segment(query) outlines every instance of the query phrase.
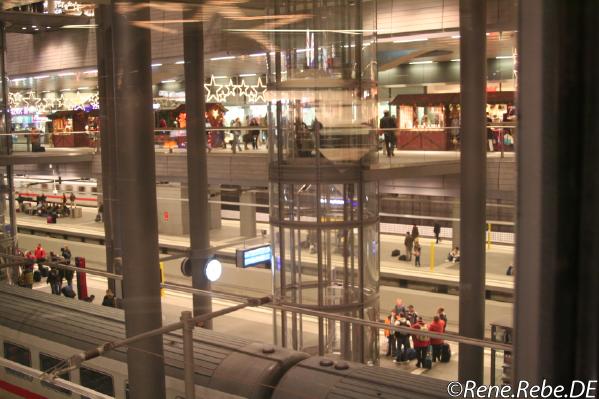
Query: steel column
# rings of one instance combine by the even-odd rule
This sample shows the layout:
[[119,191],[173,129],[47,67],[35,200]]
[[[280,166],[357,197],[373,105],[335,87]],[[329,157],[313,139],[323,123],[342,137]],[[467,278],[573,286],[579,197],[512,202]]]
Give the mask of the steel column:
[[[460,317],[459,326],[459,334],[467,337],[482,339],[484,335],[485,317],[485,227],[486,175],[486,50],[486,0],[460,0],[460,64],[462,128],[461,155],[461,199],[460,242],[468,244],[461,247],[459,311],[461,315],[469,317]],[[459,349],[459,369],[458,376],[460,381],[473,380],[482,384],[484,372],[483,349],[460,344]]]
[[181,314],[180,321],[182,322],[183,344],[184,366],[185,399],[195,399],[194,364],[193,332],[195,324],[192,317],[192,313],[189,311],[183,311]]
[[[106,261],[107,271],[111,273],[122,274],[122,268],[120,262],[115,262],[115,258],[122,258],[121,241],[121,231],[116,179],[118,169],[118,165],[116,157],[117,139],[115,132],[114,85],[114,61],[112,15],[112,5],[100,5],[96,8],[95,15],[98,26],[96,30],[98,80],[99,92],[101,137],[100,148],[102,170],[101,185],[102,189],[103,219],[105,234]],[[108,279],[108,287],[115,293],[117,300],[117,306],[120,307],[123,296],[121,283]]]
[[[149,2],[138,2],[133,10],[129,2],[115,1],[113,5],[114,90],[115,98],[115,128],[118,145],[116,149],[116,158],[119,168],[117,180],[122,237],[124,290],[125,294],[124,304],[126,335],[130,337],[161,327],[160,272],[159,268],[154,144],[153,140],[154,120],[152,102],[151,41],[150,31],[133,25],[137,21],[150,21]],[[153,336],[141,340],[129,346],[127,353],[128,375],[132,399],[161,398],[165,396],[163,345],[162,336]]]
[[[206,149],[204,74],[204,63],[203,22],[194,22],[183,24],[184,46],[184,61],[186,105],[187,119],[187,153],[190,243],[191,249],[190,259],[192,267],[192,286],[199,289],[210,290],[210,282],[206,277],[204,269],[207,259],[207,253],[210,249],[210,241],[209,236],[210,224],[208,200],[207,158]],[[193,300],[193,310],[195,316],[212,312],[212,303],[210,298],[194,295]],[[195,19],[196,8],[184,10],[184,19],[190,20]],[[212,321],[208,320],[203,327],[212,329]]]

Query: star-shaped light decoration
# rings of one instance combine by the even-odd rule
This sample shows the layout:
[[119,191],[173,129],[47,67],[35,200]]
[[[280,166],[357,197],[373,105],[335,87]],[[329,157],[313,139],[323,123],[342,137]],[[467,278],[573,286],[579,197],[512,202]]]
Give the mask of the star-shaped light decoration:
[[246,83],[244,79],[242,79],[241,84],[236,87],[237,89],[238,96],[245,96],[247,100],[248,96],[248,91],[249,87]]
[[204,85],[204,86],[207,91],[206,98],[206,102],[218,102],[219,100],[218,96],[218,92],[222,85],[218,85],[215,81],[215,78],[212,74],[210,81],[210,83]]
[[254,102],[256,102],[260,101],[265,102],[265,94],[267,90],[267,86],[264,85],[260,76],[258,79],[257,85],[253,86],[256,92],[256,94]]

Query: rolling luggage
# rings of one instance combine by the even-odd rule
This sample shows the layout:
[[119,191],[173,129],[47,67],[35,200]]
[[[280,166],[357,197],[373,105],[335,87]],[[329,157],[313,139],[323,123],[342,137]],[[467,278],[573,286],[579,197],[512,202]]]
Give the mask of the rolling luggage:
[[406,350],[406,359],[409,361],[411,361],[417,358],[417,355],[415,349],[411,348],[410,348]]
[[440,361],[444,363],[448,363],[450,361],[451,357],[451,350],[449,344],[443,344],[441,348],[441,357]]
[[430,369],[432,368],[432,358],[429,350],[429,352],[425,358],[422,363],[423,368]]
[[394,249],[391,254],[392,257],[395,257],[400,256],[400,250],[398,249]]
[[36,282],[41,282],[42,277],[40,272],[36,270],[33,274],[33,281]]
[[399,258],[400,261],[407,261],[407,256],[405,255],[400,255]]

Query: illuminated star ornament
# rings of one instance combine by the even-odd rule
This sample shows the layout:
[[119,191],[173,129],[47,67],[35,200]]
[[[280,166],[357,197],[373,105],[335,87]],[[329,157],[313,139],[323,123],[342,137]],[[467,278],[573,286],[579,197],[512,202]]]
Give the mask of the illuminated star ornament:
[[258,80],[257,84],[253,85],[248,85],[243,78],[240,84],[234,84],[231,78],[228,84],[222,85],[217,84],[214,75],[212,75],[209,82],[204,85],[206,94],[206,102],[226,102],[229,97],[245,97],[248,103],[252,103],[265,102],[265,94],[267,89],[263,82],[261,76]]

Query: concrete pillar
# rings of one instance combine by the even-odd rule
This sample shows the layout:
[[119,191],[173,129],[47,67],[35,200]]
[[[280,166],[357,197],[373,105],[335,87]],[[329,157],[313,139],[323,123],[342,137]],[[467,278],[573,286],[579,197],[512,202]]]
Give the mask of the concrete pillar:
[[[118,164],[117,187],[121,222],[124,302],[126,336],[130,337],[162,327],[158,241],[155,168],[155,155],[153,139],[154,119],[152,104],[151,37],[150,30],[136,26],[136,22],[150,20],[149,2],[137,2],[138,7],[132,10],[129,2],[115,1],[111,7],[114,60],[113,65],[114,98],[116,149],[115,160]],[[127,345],[127,364],[131,399],[165,398],[165,375],[163,345],[163,337],[158,335]]]
[[459,198],[455,198],[455,202],[452,207],[452,218],[458,219],[452,222],[452,247],[458,246],[459,248],[460,244],[460,205]]
[[[240,235],[243,237],[253,238],[257,235],[256,222],[256,206],[240,205]],[[256,196],[255,192],[243,191],[240,196],[240,204],[254,204],[256,200]]]
[[[184,235],[190,232],[184,228],[189,226],[189,223],[184,223],[184,219],[189,217],[189,207],[187,197],[182,196],[183,189],[181,185],[176,182],[171,184],[162,184],[157,186],[157,206],[158,228],[159,234],[176,235]],[[187,191],[187,186],[184,190]]]
[[[210,202],[209,205],[209,215],[210,229],[219,229],[222,227],[221,214],[221,203],[214,203]],[[217,201],[221,201],[220,193],[216,194],[212,194],[210,198],[211,201]]]

